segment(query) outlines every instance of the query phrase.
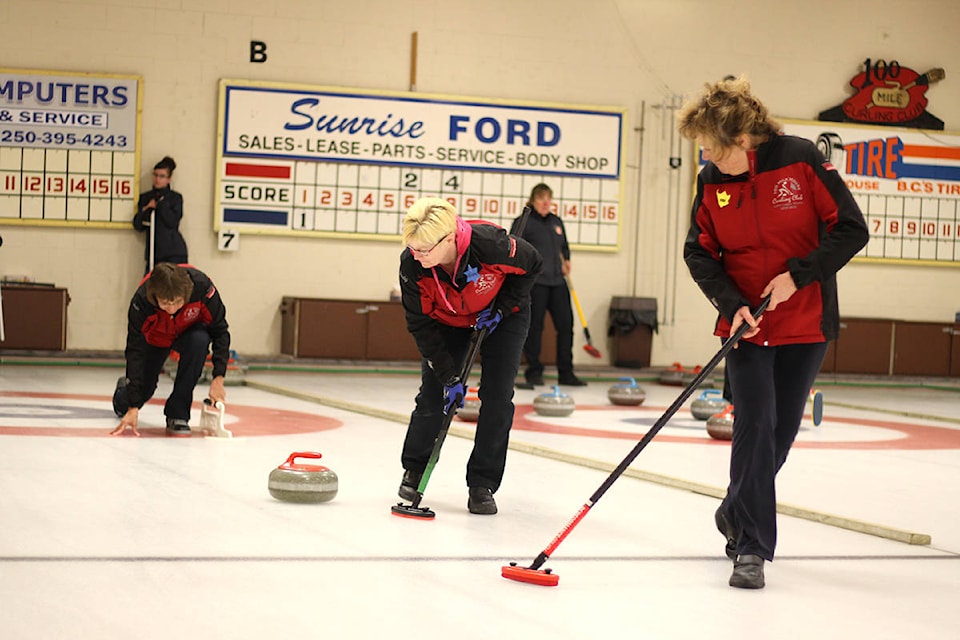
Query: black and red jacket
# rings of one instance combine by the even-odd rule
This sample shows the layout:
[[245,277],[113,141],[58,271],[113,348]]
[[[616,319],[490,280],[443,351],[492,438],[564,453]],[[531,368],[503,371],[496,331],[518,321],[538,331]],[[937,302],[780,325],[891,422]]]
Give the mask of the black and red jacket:
[[149,275],[142,280],[131,301],[128,312],[128,332],[125,352],[128,397],[131,406],[141,408],[144,402],[144,368],[147,351],[151,348],[169,349],[175,340],[188,329],[198,324],[205,326],[212,340],[212,354],[213,376],[225,376],[229,355],[230,339],[224,304],[210,279],[202,272],[188,265],[179,265],[184,268],[193,282],[193,290],[183,307],[172,316],[150,303],[146,293],[146,285]]
[[405,248],[401,255],[399,276],[408,329],[413,336],[422,356],[427,359],[439,380],[446,381],[459,373],[443,341],[439,325],[468,328],[474,325],[478,313],[488,307],[496,300],[496,307],[505,318],[529,303],[530,292],[542,268],[542,257],[529,242],[510,235],[501,227],[485,222],[467,222],[458,217],[455,238],[458,258],[452,279],[441,267],[424,269]]
[[795,136],[777,135],[748,153],[749,171],[734,177],[722,173],[709,161],[699,174],[691,224],[684,246],[684,259],[695,281],[720,313],[714,335],[728,337],[733,316],[741,306],[756,307],[767,284],[778,274],[789,271],[798,289],[790,299],[778,305],[775,311],[766,313],[758,334],[747,341],[764,346],[820,342],[837,338],[839,319],[835,274],[869,241],[868,229],[861,211],[836,169],[824,158],[812,142]]

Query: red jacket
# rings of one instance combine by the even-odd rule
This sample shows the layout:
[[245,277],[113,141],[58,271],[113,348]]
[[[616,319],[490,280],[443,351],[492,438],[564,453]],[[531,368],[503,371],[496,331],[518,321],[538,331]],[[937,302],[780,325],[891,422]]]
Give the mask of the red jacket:
[[145,401],[144,394],[144,370],[147,351],[151,348],[169,349],[177,337],[196,324],[201,324],[206,327],[212,341],[213,376],[225,376],[229,356],[230,338],[223,303],[214,285],[204,273],[187,265],[179,265],[185,268],[193,283],[193,291],[182,308],[173,316],[154,306],[146,298],[146,277],[133,295],[128,312],[128,332],[125,352],[130,406],[141,407]]
[[501,227],[484,222],[469,223],[457,217],[456,242],[458,258],[453,279],[442,268],[424,269],[405,248],[401,256],[399,276],[408,329],[415,339],[421,355],[429,361],[440,381],[459,374],[441,336],[439,325],[468,328],[474,325],[478,313],[496,301],[496,306],[504,318],[529,302],[530,292],[542,268],[541,257],[534,247],[524,240],[507,234]]
[[684,246],[684,259],[695,281],[720,313],[714,335],[728,337],[733,316],[741,306],[756,307],[767,284],[778,274],[789,271],[799,291],[765,317],[759,333],[747,341],[762,345],[824,342],[837,337],[839,318],[835,273],[868,243],[868,229],[860,209],[835,168],[826,161],[811,141],[781,134],[748,153],[749,171],[736,177],[722,174],[712,162],[707,163],[699,174],[689,231]]

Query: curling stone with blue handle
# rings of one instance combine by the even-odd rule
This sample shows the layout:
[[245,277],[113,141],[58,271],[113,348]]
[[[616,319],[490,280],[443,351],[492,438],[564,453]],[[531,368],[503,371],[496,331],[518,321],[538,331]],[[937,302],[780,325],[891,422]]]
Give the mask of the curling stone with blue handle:
[[715,389],[708,389],[701,392],[700,396],[692,401],[691,408],[691,412],[694,418],[701,420],[707,420],[712,416],[723,411],[729,403],[722,396],[722,391]]
[[622,382],[611,386],[608,390],[608,398],[613,405],[637,406],[643,403],[646,397],[646,393],[642,387],[636,383],[635,379],[631,377],[621,377]]
[[338,494],[338,478],[335,472],[324,466],[308,464],[296,463],[297,458],[321,459],[322,454],[315,452],[293,452],[284,463],[269,473],[268,490],[273,497],[282,501],[298,503],[318,503],[330,501]]
[[575,403],[572,397],[567,394],[561,392],[559,386],[554,385],[552,393],[546,393],[538,395],[534,400],[533,405],[536,412],[541,416],[554,417],[566,417],[573,413],[575,407]]

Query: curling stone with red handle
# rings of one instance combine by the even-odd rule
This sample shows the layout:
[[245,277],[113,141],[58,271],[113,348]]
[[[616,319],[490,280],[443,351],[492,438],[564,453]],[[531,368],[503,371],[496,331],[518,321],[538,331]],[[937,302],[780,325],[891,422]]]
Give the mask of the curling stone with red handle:
[[321,459],[322,455],[317,452],[293,452],[285,462],[271,472],[269,476],[268,487],[270,494],[275,498],[282,501],[300,503],[317,503],[331,501],[338,493],[338,478],[335,472],[324,466],[310,464],[296,463],[297,458]]
[[478,389],[474,387],[469,387],[466,395],[464,399],[464,405],[457,410],[456,417],[462,421],[471,422],[475,422],[478,420],[481,404],[478,394]]
[[682,386],[684,373],[684,369],[681,363],[675,361],[670,368],[663,371],[658,378],[658,384],[672,386]]
[[733,436],[734,410],[734,405],[730,404],[723,411],[708,418],[706,424],[707,433],[714,439],[731,441]]
[[619,379],[623,382],[614,385],[609,388],[607,394],[610,401],[613,405],[637,406],[642,404],[646,398],[646,394],[643,388],[637,384],[634,378],[630,377],[623,377]]

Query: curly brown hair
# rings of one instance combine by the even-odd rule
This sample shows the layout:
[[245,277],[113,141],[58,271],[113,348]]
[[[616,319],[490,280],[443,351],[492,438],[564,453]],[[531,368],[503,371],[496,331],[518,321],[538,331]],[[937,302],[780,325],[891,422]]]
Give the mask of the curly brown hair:
[[751,91],[750,84],[743,75],[737,78],[728,78],[712,84],[708,83],[700,94],[684,103],[677,115],[679,134],[692,140],[702,136],[714,141],[723,149],[737,145],[737,138],[746,133],[761,142],[782,131],[782,125],[769,115],[768,109]]

